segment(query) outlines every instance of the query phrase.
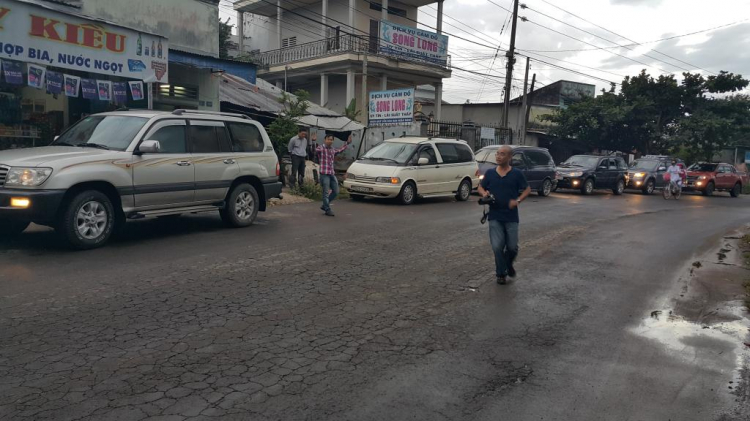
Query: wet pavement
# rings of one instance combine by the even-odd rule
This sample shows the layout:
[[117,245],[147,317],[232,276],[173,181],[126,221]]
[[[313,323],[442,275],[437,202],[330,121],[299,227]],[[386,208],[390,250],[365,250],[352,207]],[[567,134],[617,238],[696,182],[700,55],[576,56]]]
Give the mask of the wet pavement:
[[486,225],[479,225],[480,206],[437,199],[406,208],[392,203],[337,202],[335,218],[323,217],[315,203],[273,207],[251,229],[224,230],[217,216],[201,215],[170,221],[145,220],[131,223],[122,237],[103,250],[68,253],[49,230],[37,226],[14,242],[0,239],[0,420],[379,420],[384,419],[471,420],[748,420],[747,353],[740,341],[747,333],[747,314],[738,301],[737,288],[746,270],[731,238],[750,221],[750,198],[684,196],[680,201],[665,201],[659,196],[595,194],[592,198],[558,192],[548,199],[533,197],[522,205],[520,277],[507,286],[495,285]]

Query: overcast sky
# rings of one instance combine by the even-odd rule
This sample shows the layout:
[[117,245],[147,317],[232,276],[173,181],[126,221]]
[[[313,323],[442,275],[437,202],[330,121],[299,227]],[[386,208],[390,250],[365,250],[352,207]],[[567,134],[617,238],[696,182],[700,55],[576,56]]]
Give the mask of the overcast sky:
[[[706,74],[725,70],[750,76],[750,0],[532,0],[522,0],[530,9],[519,9],[519,15],[527,18],[530,22],[518,22],[516,47],[525,50],[538,50],[538,52],[521,52],[545,61],[603,79],[597,79],[557,69],[532,59],[532,71],[544,85],[562,79],[595,84],[598,91],[609,86],[608,81],[621,83],[623,76],[637,74],[645,67],[650,74],[674,73],[680,78],[685,69]],[[496,5],[512,9],[512,0],[483,0],[445,0],[443,31],[486,45],[502,44],[503,50],[508,48],[511,28],[506,27],[501,37],[500,33],[509,13]],[[506,60],[502,51],[488,73],[495,77],[485,77],[454,69],[452,78],[445,81],[444,99],[450,102],[493,102],[502,100]],[[492,50],[451,36],[449,43],[452,65],[487,75],[494,54]],[[749,19],[742,23],[708,32],[640,46],[602,50],[596,48],[647,42],[707,29],[743,20]],[[521,92],[526,57],[517,57],[514,79],[514,97]],[[436,8],[428,5],[420,9],[419,21],[435,27]],[[586,33],[552,19],[557,19],[591,33]],[[598,25],[627,38],[625,39],[590,24]],[[591,23],[575,18],[571,13],[585,19]],[[594,51],[560,51],[583,49]],[[579,39],[583,42],[569,38],[564,35]]]
[[[624,76],[637,74],[644,68],[654,76],[664,73],[675,73],[678,78],[687,70],[709,75],[723,69],[750,77],[750,0],[522,0],[530,9],[519,9],[519,16],[528,18],[528,23],[519,20],[516,43],[519,52],[553,64],[575,70],[586,75],[569,72],[532,59],[531,73],[537,73],[538,87],[563,79],[595,84],[597,91],[609,87],[609,82],[621,82]],[[444,100],[456,103],[502,101],[506,61],[504,54],[510,39],[510,24],[503,28],[510,14],[504,9],[512,9],[512,0],[445,0],[443,30],[450,36],[449,51],[454,69],[452,78],[444,81]],[[517,57],[513,86],[513,97],[522,92],[525,57]],[[420,8],[419,21],[431,27],[436,25],[436,4]],[[659,42],[653,41],[743,21],[737,24],[707,32]],[[223,19],[229,16],[230,5],[223,2],[221,13]],[[502,48],[494,61],[495,49],[499,44]],[[473,74],[457,68],[478,72]],[[456,37],[469,38],[473,43]],[[649,44],[636,46],[632,42]],[[596,47],[614,47],[603,50]],[[561,22],[576,26],[578,30]]]

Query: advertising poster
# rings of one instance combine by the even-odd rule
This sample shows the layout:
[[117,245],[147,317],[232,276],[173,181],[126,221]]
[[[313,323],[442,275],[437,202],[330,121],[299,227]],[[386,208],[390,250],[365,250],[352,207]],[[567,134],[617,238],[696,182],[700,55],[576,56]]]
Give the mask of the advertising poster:
[[127,103],[127,82],[115,82],[111,85],[113,86],[114,98],[115,103],[122,104]]
[[44,86],[44,82],[46,70],[44,67],[37,66],[32,64],[28,64],[28,86],[40,89]]
[[6,83],[16,85],[23,85],[23,76],[22,63],[14,61],[2,60],[2,70]]
[[98,80],[96,81],[97,85],[98,95],[99,100],[106,101],[112,101],[112,81]]
[[399,56],[422,60],[444,66],[447,65],[448,49],[448,37],[443,35],[417,28],[400,25],[387,21],[380,21],[380,30],[381,38],[379,44],[379,52],[389,55],[398,57]]
[[46,80],[47,92],[51,94],[61,94],[63,87],[63,74],[58,72],[51,71],[47,71]]
[[385,91],[370,92],[369,97],[369,123],[374,126],[410,124],[413,120],[414,92],[414,88]]
[[98,99],[99,97],[97,91],[97,85],[96,80],[92,79],[81,79],[81,89],[83,98],[88,99]]
[[143,100],[144,98],[143,82],[134,82],[132,80],[129,84],[131,92],[132,97],[134,101]]
[[68,75],[64,75],[65,85],[65,92],[66,96],[71,97],[78,97],[79,95],[80,78],[75,76]]

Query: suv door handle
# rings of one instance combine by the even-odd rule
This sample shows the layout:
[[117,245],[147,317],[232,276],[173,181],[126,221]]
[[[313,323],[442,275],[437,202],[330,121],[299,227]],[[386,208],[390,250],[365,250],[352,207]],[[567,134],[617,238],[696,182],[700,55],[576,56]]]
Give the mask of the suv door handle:
[[189,166],[193,164],[189,161],[179,161],[175,163],[175,164],[179,166]]
[[234,159],[227,159],[223,161],[225,164],[229,165],[234,164],[236,163]]

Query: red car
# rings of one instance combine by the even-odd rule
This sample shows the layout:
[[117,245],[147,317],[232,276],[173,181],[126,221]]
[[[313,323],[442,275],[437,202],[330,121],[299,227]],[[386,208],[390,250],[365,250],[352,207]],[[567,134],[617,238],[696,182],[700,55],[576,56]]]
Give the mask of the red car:
[[733,165],[725,163],[696,163],[689,167],[687,173],[687,183],[684,190],[700,191],[706,196],[710,196],[716,191],[726,191],[730,193],[732,197],[739,197],[742,191],[743,186],[748,185],[748,175],[737,171]]

